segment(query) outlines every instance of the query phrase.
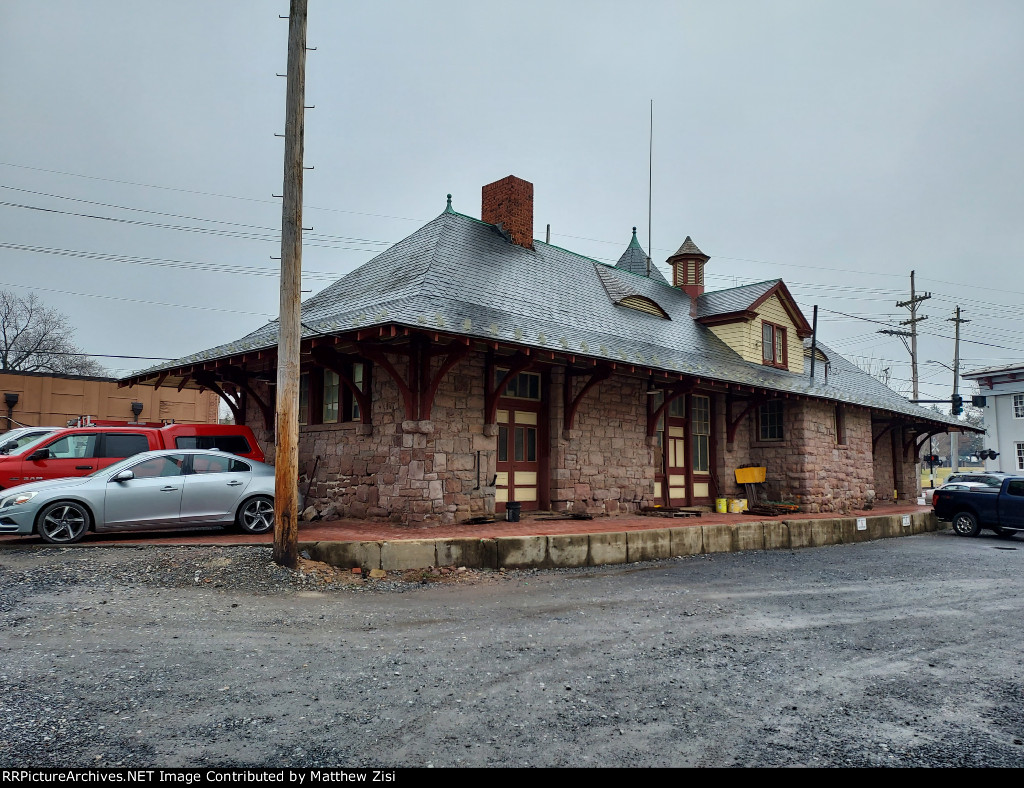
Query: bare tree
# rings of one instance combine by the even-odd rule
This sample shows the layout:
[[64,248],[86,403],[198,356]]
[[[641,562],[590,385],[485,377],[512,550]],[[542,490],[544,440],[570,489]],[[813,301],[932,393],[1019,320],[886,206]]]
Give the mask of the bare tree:
[[0,292],[0,370],[11,371],[45,372],[81,375],[101,375],[106,371],[96,361],[84,355],[74,343],[74,329],[63,314],[46,306],[32,293],[22,298],[6,290]]

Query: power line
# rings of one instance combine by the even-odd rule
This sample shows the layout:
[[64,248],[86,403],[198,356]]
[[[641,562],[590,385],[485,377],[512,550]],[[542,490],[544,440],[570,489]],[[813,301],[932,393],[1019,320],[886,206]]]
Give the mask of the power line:
[[270,319],[274,316],[265,312],[254,312],[213,307],[205,307],[196,305],[180,304],[174,304],[156,301],[99,294],[84,293],[50,288],[22,285],[10,283],[0,283],[0,287],[10,287],[18,289],[26,289],[65,295],[97,298],[116,301],[177,308],[219,312],[234,314],[254,316]]
[[[279,228],[248,224],[218,219],[192,216],[89,200],[51,193],[19,188],[0,184],[0,189],[3,189],[40,196],[121,210],[195,221],[226,225],[279,233]],[[316,233],[310,233],[311,236],[323,240],[329,240],[375,244],[387,246],[395,241],[381,241],[372,239]],[[57,213],[69,213],[74,216],[104,219],[108,218],[68,212],[61,212],[56,210],[12,203],[0,203],[4,205]],[[166,226],[172,229],[181,229],[173,226]],[[125,220],[110,219],[114,221],[127,221]],[[167,225],[156,225],[162,227]]]
[[[259,203],[273,205],[280,205],[277,201],[233,195],[157,185],[151,184],[86,175],[75,173],[4,162],[0,162],[0,166],[3,166],[79,178],[161,190]],[[354,211],[342,209],[311,206],[303,206],[308,210],[318,210],[381,218],[394,219],[406,221],[429,221],[415,218]]]

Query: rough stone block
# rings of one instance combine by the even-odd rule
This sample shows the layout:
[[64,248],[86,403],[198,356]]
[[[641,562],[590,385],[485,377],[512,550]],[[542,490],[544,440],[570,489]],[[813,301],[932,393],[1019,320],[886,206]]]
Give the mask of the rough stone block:
[[548,561],[546,539],[542,537],[500,537],[495,540],[497,548],[497,562],[499,567],[512,568],[541,568],[546,566]]
[[625,532],[614,532],[612,533],[603,533],[589,534],[589,549],[588,564],[592,566],[627,563],[627,541]]
[[703,532],[701,526],[687,526],[669,529],[670,539],[670,551],[672,556],[682,556],[697,555],[703,552]]
[[790,537],[788,525],[785,522],[773,520],[763,522],[764,546],[766,550],[777,549],[786,549],[790,548]]
[[785,522],[789,532],[789,545],[791,549],[796,549],[809,547],[813,546],[810,520],[790,520]]
[[816,547],[841,544],[841,531],[836,521],[832,519],[816,519],[809,521],[811,529],[811,544]]
[[933,512],[918,512],[913,515],[914,519],[914,533],[932,532],[938,530],[939,526],[939,522]]
[[589,553],[589,538],[587,534],[580,535],[552,535],[547,537],[548,556],[550,565],[554,567],[583,567],[588,565]]
[[466,538],[463,539],[438,540],[435,544],[437,566],[465,566],[471,568],[494,569],[498,568],[496,543],[494,539],[478,539]]
[[631,563],[641,561],[662,559],[672,557],[669,529],[658,529],[656,530],[633,531],[626,532],[627,561]]
[[884,538],[892,538],[902,536],[905,529],[902,528],[901,515],[889,515],[879,518],[883,521],[881,526]]
[[703,553],[731,552],[732,548],[732,530],[733,526],[724,524],[701,525],[703,546]]
[[411,569],[418,569],[436,565],[436,554],[434,540],[402,540],[400,541],[386,541],[381,544],[381,567],[387,571],[393,571]]
[[331,542],[323,541],[312,543],[298,543],[298,549],[300,553],[306,551],[310,556],[311,560],[320,561],[336,567],[348,569],[358,567],[366,571],[376,568],[381,568],[381,544],[377,542]]
[[838,525],[841,539],[843,544],[850,544],[869,541],[870,537],[868,530],[857,530],[857,517],[846,517],[836,521]]
[[762,522],[754,522],[750,523],[740,523],[733,526],[733,533],[732,546],[734,551],[763,550],[765,546],[764,530]]

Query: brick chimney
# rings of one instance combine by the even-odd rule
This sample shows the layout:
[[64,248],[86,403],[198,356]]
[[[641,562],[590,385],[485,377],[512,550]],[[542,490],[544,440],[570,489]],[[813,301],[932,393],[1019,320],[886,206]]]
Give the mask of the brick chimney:
[[533,249],[533,184],[511,175],[507,177],[484,186],[482,190],[482,204],[481,217],[483,222],[498,225],[512,242],[529,249]]

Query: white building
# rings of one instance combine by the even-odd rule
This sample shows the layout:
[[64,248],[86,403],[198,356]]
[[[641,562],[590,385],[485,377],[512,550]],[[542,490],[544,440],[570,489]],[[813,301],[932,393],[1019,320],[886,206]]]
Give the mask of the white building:
[[986,448],[1000,454],[994,459],[986,459],[986,470],[996,470],[1011,473],[1024,474],[1024,362],[1014,365],[981,369],[963,375],[964,379],[976,381],[982,396],[986,397],[986,404],[982,411],[987,435]]

